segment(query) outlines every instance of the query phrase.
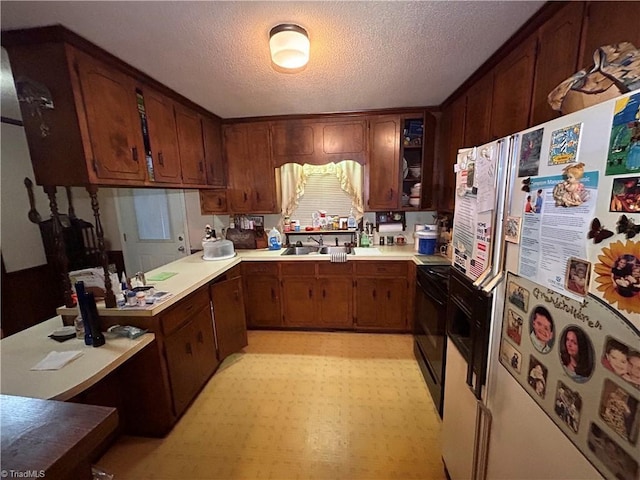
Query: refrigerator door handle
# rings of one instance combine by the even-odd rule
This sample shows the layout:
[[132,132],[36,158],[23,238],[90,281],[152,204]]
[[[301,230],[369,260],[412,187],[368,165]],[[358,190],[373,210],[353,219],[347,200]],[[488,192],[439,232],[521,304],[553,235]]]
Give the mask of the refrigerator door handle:
[[491,430],[492,418],[491,411],[484,405],[482,401],[477,400],[476,405],[477,410],[476,417],[476,424],[474,440],[474,446],[472,480],[485,480],[487,474],[488,454]]
[[489,260],[490,265],[473,283],[474,287],[487,293],[491,292],[484,286],[500,273],[501,269],[498,260],[502,251],[503,229],[503,219],[505,207],[506,194],[507,172],[509,165],[509,152],[505,150],[509,143],[506,139],[499,139],[492,148],[487,147],[479,153],[487,158],[493,155],[497,155],[497,159],[495,163],[496,173],[494,177],[494,188],[497,192],[496,199],[496,207],[492,214],[491,229],[493,239]]
[[496,211],[494,212],[493,225],[495,234],[494,239],[492,261],[491,276],[483,278],[477,287],[487,294],[491,293],[501,280],[505,266],[506,248],[505,230],[504,226],[506,218],[507,203],[510,199],[512,187],[514,180],[513,175],[517,165],[517,157],[514,161],[514,155],[517,155],[518,147],[518,137],[514,135],[510,137],[508,142],[504,139],[498,141],[499,155],[497,166],[496,182],[497,194]]

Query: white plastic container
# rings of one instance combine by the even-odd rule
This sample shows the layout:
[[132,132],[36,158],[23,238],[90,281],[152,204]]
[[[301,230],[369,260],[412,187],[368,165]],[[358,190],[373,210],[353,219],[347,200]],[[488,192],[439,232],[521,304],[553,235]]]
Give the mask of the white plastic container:
[[434,255],[435,253],[438,234],[437,230],[437,226],[433,225],[425,225],[425,230],[420,231],[416,232],[416,239],[418,242],[418,253],[424,255]]
[[274,226],[268,235],[268,246],[269,250],[280,250],[282,243],[282,238],[280,233]]
[[213,240],[203,241],[202,244],[204,252],[203,255],[203,260],[222,260],[232,258],[235,256],[234,244],[229,240],[221,240]]

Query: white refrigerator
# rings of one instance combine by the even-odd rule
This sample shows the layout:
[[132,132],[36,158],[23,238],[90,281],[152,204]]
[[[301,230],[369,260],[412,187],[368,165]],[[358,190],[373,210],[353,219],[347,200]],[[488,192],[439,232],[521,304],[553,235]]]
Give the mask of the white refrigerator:
[[488,144],[460,150],[455,168],[457,177],[453,232],[453,288],[448,307],[447,330],[448,335],[442,437],[442,458],[452,480],[487,479],[640,479],[640,91],[636,91]]

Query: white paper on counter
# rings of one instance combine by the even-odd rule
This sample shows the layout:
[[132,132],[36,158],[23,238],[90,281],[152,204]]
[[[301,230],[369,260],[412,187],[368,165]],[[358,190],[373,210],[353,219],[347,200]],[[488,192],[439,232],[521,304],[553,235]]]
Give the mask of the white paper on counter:
[[77,358],[83,355],[83,352],[79,351],[72,351],[60,352],[53,351],[29,370],[58,370]]

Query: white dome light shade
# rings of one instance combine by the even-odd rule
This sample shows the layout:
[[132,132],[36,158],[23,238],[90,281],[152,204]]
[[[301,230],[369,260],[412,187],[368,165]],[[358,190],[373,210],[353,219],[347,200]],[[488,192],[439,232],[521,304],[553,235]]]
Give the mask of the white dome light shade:
[[305,66],[309,60],[310,42],[306,30],[298,25],[292,24],[283,24],[275,26],[271,29],[269,42],[271,54],[271,59],[276,66],[286,69],[299,69]]

